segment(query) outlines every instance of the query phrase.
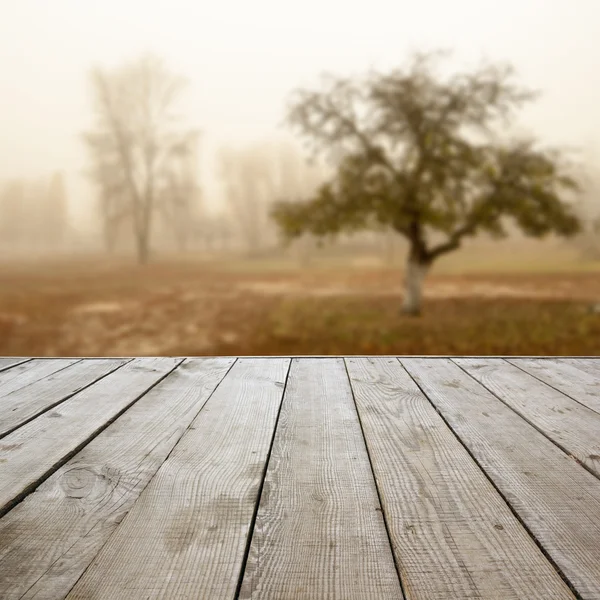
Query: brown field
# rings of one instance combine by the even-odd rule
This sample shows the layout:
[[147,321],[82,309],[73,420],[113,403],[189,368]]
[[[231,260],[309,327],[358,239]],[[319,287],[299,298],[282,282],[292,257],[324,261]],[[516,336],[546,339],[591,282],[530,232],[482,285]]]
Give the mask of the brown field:
[[99,261],[0,266],[0,354],[10,356],[32,355],[49,356],[356,354],[407,354],[600,355],[600,314],[589,310],[593,302],[600,302],[600,274],[594,269],[568,273],[515,269],[513,273],[458,273],[452,268],[436,272],[427,280],[425,314],[415,319],[400,314],[401,274],[399,268],[384,268],[366,264],[324,265],[304,269],[240,262],[225,266],[215,262],[193,260],[159,263],[141,268],[130,264]]

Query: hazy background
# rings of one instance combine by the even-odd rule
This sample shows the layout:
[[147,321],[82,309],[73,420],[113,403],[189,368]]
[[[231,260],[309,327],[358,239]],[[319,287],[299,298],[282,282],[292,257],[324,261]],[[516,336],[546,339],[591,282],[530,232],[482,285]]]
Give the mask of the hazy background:
[[90,92],[86,76],[93,65],[114,66],[150,51],[164,58],[171,68],[189,78],[190,88],[184,98],[185,111],[190,123],[202,129],[203,183],[210,203],[218,203],[218,190],[210,163],[217,146],[267,137],[278,132],[287,94],[296,87],[313,84],[323,70],[347,75],[373,66],[388,67],[402,63],[411,49],[454,48],[457,62],[474,63],[484,57],[513,63],[526,84],[544,91],[541,99],[525,111],[522,126],[542,135],[548,142],[575,145],[596,159],[600,140],[600,4],[594,0],[505,0],[501,2],[481,0],[425,0],[414,4],[395,1],[348,2],[344,0],[307,0],[299,3],[273,0],[202,2],[175,0],[105,0],[101,3],[76,0],[1,0],[0,27],[0,179],[36,176],[62,168],[68,180],[70,208],[78,223],[90,225],[91,188],[81,175],[86,159],[78,134],[90,125]]
[[[0,353],[8,354],[319,353],[600,353],[600,318],[593,307],[600,300],[599,255],[586,255],[585,244],[575,241],[526,242],[519,238],[497,244],[482,240],[477,251],[464,250],[443,260],[425,291],[433,307],[421,321],[406,321],[397,314],[401,292],[402,242],[364,236],[347,256],[337,244],[312,249],[311,260],[273,245],[269,251],[283,261],[248,259],[242,246],[223,257],[199,243],[184,255],[166,254],[144,269],[127,260],[105,259],[102,254],[94,188],[84,173],[89,161],[80,136],[93,125],[92,95],[88,77],[94,65],[110,69],[149,53],[162,58],[170,69],[190,80],[181,104],[187,124],[202,131],[196,164],[204,214],[219,214],[228,209],[216,160],[223,148],[292,139],[282,124],[287,96],[295,88],[317,84],[320,73],[359,74],[372,67],[385,69],[403,64],[412,50],[453,49],[455,67],[476,65],[483,59],[513,63],[523,84],[541,90],[542,98],[523,111],[516,129],[536,134],[545,142],[577,149],[582,171],[600,183],[600,3],[596,0],[424,0],[414,3],[378,0],[231,1],[135,0],[0,0],[0,183],[16,179],[49,181],[55,172],[63,172],[70,224],[79,240],[66,258],[78,261],[27,266],[0,255]],[[586,194],[591,213],[600,212],[594,189]],[[303,323],[314,320],[313,330],[299,332]],[[259,328],[267,337],[255,341]],[[97,258],[87,255],[97,246]]]

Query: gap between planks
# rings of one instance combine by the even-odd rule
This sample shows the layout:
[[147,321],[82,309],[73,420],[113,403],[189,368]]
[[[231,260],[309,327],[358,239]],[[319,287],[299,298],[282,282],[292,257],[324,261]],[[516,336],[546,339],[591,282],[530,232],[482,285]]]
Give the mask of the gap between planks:
[[81,361],[70,364],[56,372],[37,380],[2,397],[0,401],[0,439],[77,394],[96,383],[125,364],[130,361],[118,359],[94,359],[87,361]]
[[181,361],[170,359],[135,359],[93,385],[72,397],[58,407],[43,414],[6,436],[0,443],[0,517],[7,512],[115,420],[140,398],[179,365]]
[[422,359],[402,359],[402,363],[409,373],[490,480],[554,566],[578,597],[591,600],[600,599],[600,547],[597,542],[600,537],[600,481],[564,452],[451,360],[441,362]]
[[113,600],[139,598],[162,598],[195,599],[232,598],[237,588],[260,486],[280,407],[289,363],[288,359],[246,359],[238,360],[182,438],[92,563],[68,595],[69,600],[89,598]]
[[343,359],[329,358],[328,360],[294,359],[268,466],[240,596],[243,600],[277,600],[284,598],[291,600],[381,600],[402,598],[402,592],[378,498],[374,479]]
[[189,359],[168,375],[18,505],[0,520],[0,586],[3,600],[13,600],[45,597],[64,598],[99,551],[197,416],[234,363],[236,359]]
[[359,414],[372,460],[373,469],[407,598],[417,600],[434,598],[537,599],[555,598],[572,599],[573,595],[487,477],[401,364],[395,359],[346,359]]
[[563,451],[576,460],[587,470],[600,479],[600,414],[585,406],[509,361],[480,358],[482,359],[455,359],[451,361],[466,373]]

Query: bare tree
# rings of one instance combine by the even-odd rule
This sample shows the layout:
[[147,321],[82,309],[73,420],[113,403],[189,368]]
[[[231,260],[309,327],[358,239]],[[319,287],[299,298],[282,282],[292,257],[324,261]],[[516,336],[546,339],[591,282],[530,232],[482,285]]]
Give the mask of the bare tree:
[[105,161],[99,155],[88,174],[98,189],[98,203],[97,208],[101,223],[103,239],[106,251],[112,255],[115,251],[119,237],[123,230],[130,213],[129,206],[126,196],[126,187],[122,179],[122,174],[118,163]]
[[169,71],[162,61],[152,56],[146,56],[135,62],[114,70],[95,69],[92,73],[92,86],[95,105],[95,129],[83,135],[91,156],[93,180],[99,185],[101,212],[107,245],[112,246],[116,237],[115,229],[125,221],[131,226],[139,262],[144,263],[149,260],[151,234],[154,220],[162,204],[170,202],[173,197],[168,193],[174,160],[187,153],[196,140],[198,133],[181,127],[178,118],[173,112],[185,84],[183,79]]
[[187,143],[175,151],[165,173],[165,185],[162,192],[163,200],[160,204],[162,217],[171,232],[177,248],[182,251],[186,251],[192,238],[199,217],[198,212],[201,202],[201,190],[197,179],[196,164],[196,141],[192,139]]
[[283,140],[274,140],[269,142],[258,143],[241,149],[223,149],[219,157],[220,174],[222,179],[227,203],[243,237],[248,251],[251,255],[256,254],[267,243],[275,244],[277,233],[270,219],[270,210],[275,202],[299,200],[314,191],[324,178],[318,168],[309,165],[295,146]]
[[233,217],[236,221],[249,255],[256,255],[264,244],[265,238],[265,229],[268,225],[268,201],[267,194],[270,183],[269,160],[261,146],[256,145],[247,148],[239,149],[223,149],[219,156],[220,175],[223,181],[226,200]]

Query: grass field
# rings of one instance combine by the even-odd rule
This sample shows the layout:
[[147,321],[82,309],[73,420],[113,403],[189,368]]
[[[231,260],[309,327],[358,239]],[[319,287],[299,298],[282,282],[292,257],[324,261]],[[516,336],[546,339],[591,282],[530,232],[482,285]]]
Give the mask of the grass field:
[[142,268],[126,263],[82,260],[50,264],[7,264],[0,267],[0,355],[81,356],[154,355],[393,354],[501,354],[600,355],[600,314],[591,312],[590,305],[600,301],[600,272],[594,263],[579,268],[567,255],[547,251],[543,254],[522,256],[517,260],[499,253],[484,263],[481,252],[461,261],[458,255],[435,269],[425,284],[425,314],[417,319],[401,315],[402,274],[399,267],[378,267],[375,260],[347,261],[323,261],[304,269],[279,261],[223,262],[190,260],[164,261]]

